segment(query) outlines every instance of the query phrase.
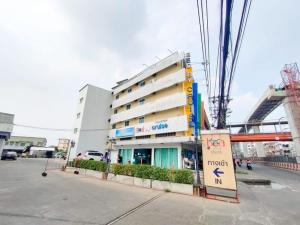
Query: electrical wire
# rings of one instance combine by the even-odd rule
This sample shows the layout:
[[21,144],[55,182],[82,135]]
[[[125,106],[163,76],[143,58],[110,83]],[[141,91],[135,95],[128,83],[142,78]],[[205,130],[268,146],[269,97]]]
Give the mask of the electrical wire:
[[[41,127],[33,126],[18,124],[13,124],[14,126],[26,128],[41,130],[54,131],[74,131],[74,129],[67,129],[57,128],[53,128]],[[103,131],[112,130],[109,128],[96,128],[92,129],[80,129],[77,131]]]
[[210,54],[210,39],[209,30],[209,26],[208,19],[209,21],[208,10],[208,4],[207,0],[205,1],[206,15],[206,25],[207,41],[207,51],[208,55],[207,53],[208,60],[207,58],[208,62],[207,60],[208,66],[208,73],[209,85],[209,89],[208,93],[209,92],[208,96],[210,99],[211,95],[211,80],[212,82],[211,75],[211,71]]
[[[242,44],[246,28],[246,27],[248,20],[250,10],[252,2],[252,0],[249,0],[249,5],[247,10],[247,14],[245,20],[242,32],[240,40],[240,43],[238,47],[236,58],[235,63],[234,61],[233,68],[231,70],[231,83],[234,77],[237,64],[239,57],[240,51]],[[229,96],[230,92],[230,86],[227,93]]]
[[[200,10],[199,5],[199,0],[196,1],[197,5],[198,20],[200,35],[201,45],[202,53],[202,57],[204,61],[206,60],[205,49],[203,38],[203,34],[201,22]],[[205,72],[205,77],[206,81],[208,79],[206,71]]]
[[234,51],[232,60],[231,65],[229,76],[229,83],[227,92],[227,96],[229,94],[231,87],[233,75],[233,71],[234,65],[236,62],[237,52],[239,48],[241,37],[243,29],[245,16],[247,8],[248,2],[248,0],[244,0],[243,8],[241,17],[238,32],[237,37],[236,39]]

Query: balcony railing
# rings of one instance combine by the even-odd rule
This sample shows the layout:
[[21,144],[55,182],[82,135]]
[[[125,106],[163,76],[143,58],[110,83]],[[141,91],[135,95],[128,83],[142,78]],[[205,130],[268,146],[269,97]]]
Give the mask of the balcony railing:
[[112,108],[116,108],[122,105],[124,105],[133,101],[141,98],[151,94],[151,93],[159,91],[159,90],[167,88],[179,83],[183,82],[186,78],[185,75],[185,71],[186,70],[182,69],[178,71],[160,79],[157,79],[153,78],[152,82],[147,83],[145,86],[139,88],[139,89],[119,98],[119,99],[113,101],[112,106]]
[[123,121],[130,120],[130,119],[140,117],[154,112],[158,112],[178,107],[183,106],[187,104],[186,94],[183,92],[179,93],[177,93],[173,95],[162,98],[159,99],[153,102],[146,103],[146,104],[135,107],[129,110],[126,110],[116,114],[112,115],[110,123],[112,124]]

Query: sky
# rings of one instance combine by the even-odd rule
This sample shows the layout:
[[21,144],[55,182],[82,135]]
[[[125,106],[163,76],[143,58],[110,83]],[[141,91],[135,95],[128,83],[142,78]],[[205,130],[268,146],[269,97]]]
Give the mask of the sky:
[[[150,65],[169,55],[171,51],[191,52],[192,62],[202,62],[201,49],[196,7],[196,0],[124,0],[120,1],[104,0],[26,0],[0,0],[0,112],[15,114],[15,124],[49,128],[71,129],[63,132],[40,130],[15,126],[13,135],[48,137],[48,144],[56,144],[59,137],[70,137],[76,113],[76,104],[78,100],[78,90],[88,83],[108,90],[119,80],[133,76],[146,67],[142,64]],[[280,71],[285,63],[300,62],[300,32],[298,28],[300,1],[294,0],[267,0],[261,1],[253,0],[249,18],[235,76],[230,107],[233,111],[228,121],[235,122],[243,121],[269,84],[281,85]],[[216,62],[216,55],[219,23],[219,0],[209,0],[209,20],[211,47],[211,66]],[[196,65],[194,75],[199,83],[201,92],[205,95],[204,74]],[[236,5],[233,12],[233,28],[237,27],[237,19],[240,14],[240,6]],[[280,106],[267,120],[281,118],[285,113]]]

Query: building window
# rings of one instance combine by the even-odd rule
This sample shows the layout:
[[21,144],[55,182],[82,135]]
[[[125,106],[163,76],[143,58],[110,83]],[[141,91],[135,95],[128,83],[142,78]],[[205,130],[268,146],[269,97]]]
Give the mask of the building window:
[[140,117],[139,119],[139,123],[144,123],[144,117]]
[[10,141],[10,145],[14,145],[14,142],[12,141]]
[[80,117],[80,113],[77,113],[77,119],[81,118]]
[[131,105],[129,104],[127,105],[126,106],[126,110],[129,110],[131,107]]
[[145,103],[145,99],[140,99],[139,102],[140,105],[143,105]]
[[112,124],[112,129],[116,129],[116,124]]
[[116,95],[116,99],[119,99],[119,95]]
[[125,126],[129,126],[129,121],[125,121]]
[[131,137],[127,137],[125,138],[120,138],[121,141],[126,140],[131,140],[133,138]]
[[132,88],[130,88],[126,91],[129,93],[132,92]]
[[25,146],[25,144],[26,143],[22,142],[21,141],[20,146]]
[[151,135],[145,135],[141,136],[136,136],[136,139],[147,139],[151,138]]
[[176,136],[176,132],[169,132],[171,133],[166,133],[156,134],[155,137],[165,137],[172,136]]
[[84,98],[82,96],[80,99],[80,104],[83,103]]
[[78,130],[76,127],[74,130],[74,134],[75,134],[79,131]]
[[118,110],[116,108],[114,111],[114,114],[117,114],[118,112]]
[[140,88],[141,87],[145,86],[145,81],[141,81],[139,84]]

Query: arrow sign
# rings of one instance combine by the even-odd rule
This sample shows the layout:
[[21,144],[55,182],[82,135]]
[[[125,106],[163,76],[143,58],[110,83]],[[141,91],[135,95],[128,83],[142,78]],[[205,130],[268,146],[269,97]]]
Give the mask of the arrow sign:
[[224,172],[219,170],[219,168],[216,168],[213,172],[217,177],[221,177],[220,176],[219,174],[224,174]]

